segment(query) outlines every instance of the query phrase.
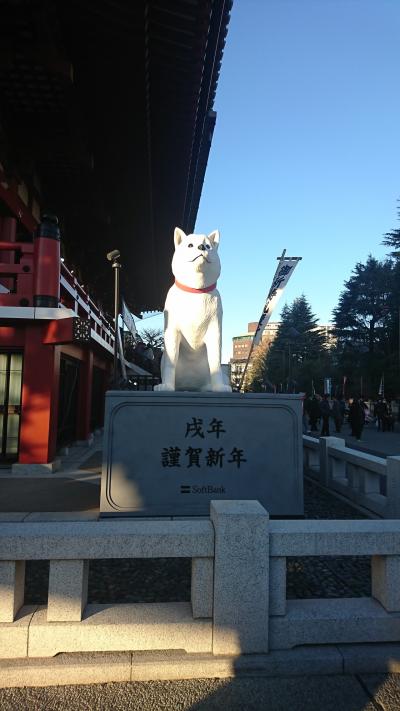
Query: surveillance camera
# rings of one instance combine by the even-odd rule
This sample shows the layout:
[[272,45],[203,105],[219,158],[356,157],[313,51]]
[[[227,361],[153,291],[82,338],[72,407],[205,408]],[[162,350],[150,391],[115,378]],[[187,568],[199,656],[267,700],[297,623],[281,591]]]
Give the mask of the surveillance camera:
[[107,259],[111,262],[119,258],[120,257],[120,253],[119,250],[116,249],[108,253],[107,254]]

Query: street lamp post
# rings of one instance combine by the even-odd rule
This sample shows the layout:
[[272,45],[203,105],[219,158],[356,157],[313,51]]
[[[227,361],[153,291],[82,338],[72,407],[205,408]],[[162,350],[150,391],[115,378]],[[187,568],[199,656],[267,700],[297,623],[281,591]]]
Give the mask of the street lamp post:
[[119,261],[120,253],[117,249],[107,253],[107,259],[112,263],[112,267],[114,271],[114,350],[113,373],[113,384],[114,388],[118,388],[118,323],[120,299],[120,273],[121,265]]

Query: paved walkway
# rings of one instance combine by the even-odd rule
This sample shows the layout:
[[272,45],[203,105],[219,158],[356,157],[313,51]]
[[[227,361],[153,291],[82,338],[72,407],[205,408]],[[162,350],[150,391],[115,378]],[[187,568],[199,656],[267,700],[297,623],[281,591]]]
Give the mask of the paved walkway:
[[[11,469],[0,469],[0,520],[43,520],[42,512],[76,512],[76,518],[92,518],[97,516],[99,507],[101,463],[102,457],[102,436],[97,436],[92,445],[84,447],[80,446],[70,447],[67,455],[61,456],[61,468],[57,471],[38,475],[18,474],[12,473]],[[46,520],[51,520],[46,516]]]
[[[330,435],[336,437],[345,438],[347,446],[361,451],[365,451],[376,456],[393,456],[400,455],[400,424],[396,423],[394,432],[386,432],[378,431],[375,424],[371,423],[365,426],[363,430],[361,441],[357,441],[351,434],[350,428],[347,423],[343,425],[341,433],[335,433],[333,422],[330,425]],[[311,436],[318,436],[320,432],[316,433],[312,432]]]

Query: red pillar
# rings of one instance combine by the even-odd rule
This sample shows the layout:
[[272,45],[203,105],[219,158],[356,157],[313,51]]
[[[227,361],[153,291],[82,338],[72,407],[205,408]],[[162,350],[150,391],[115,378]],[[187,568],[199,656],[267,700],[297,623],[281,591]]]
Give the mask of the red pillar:
[[85,353],[84,359],[81,363],[80,368],[78,403],[78,412],[77,435],[78,440],[87,440],[90,434],[91,428],[91,412],[92,394],[93,372],[93,353],[89,348]]
[[[16,218],[10,217],[0,217],[0,239],[5,242],[16,243],[16,232],[17,222]],[[15,261],[15,252],[6,250],[8,251],[0,251],[0,261],[7,264],[13,264]],[[12,290],[14,285],[13,282],[13,278],[9,277],[3,277],[0,282],[8,289]]]
[[25,340],[22,397],[19,458],[19,463],[47,463],[53,461],[56,453],[59,390],[60,360],[60,346],[44,345],[42,341],[44,337],[43,326],[32,324],[27,327]]
[[57,308],[60,300],[60,271],[61,267],[60,256],[60,232],[58,226],[58,219],[54,216],[44,215],[43,219],[36,232],[34,238],[34,306]]

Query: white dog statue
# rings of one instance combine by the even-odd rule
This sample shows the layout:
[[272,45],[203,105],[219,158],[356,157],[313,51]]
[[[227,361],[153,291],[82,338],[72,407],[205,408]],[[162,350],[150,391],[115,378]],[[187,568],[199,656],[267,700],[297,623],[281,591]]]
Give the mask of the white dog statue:
[[221,268],[218,254],[219,232],[215,231],[208,235],[187,235],[177,226],[174,233],[175,252],[172,261],[172,271],[175,277],[175,283],[170,289],[167,295],[164,313],[164,352],[161,364],[162,383],[153,388],[158,391],[173,391],[177,390],[231,392],[231,387],[225,382],[221,368],[221,343],[222,303],[216,284]]

